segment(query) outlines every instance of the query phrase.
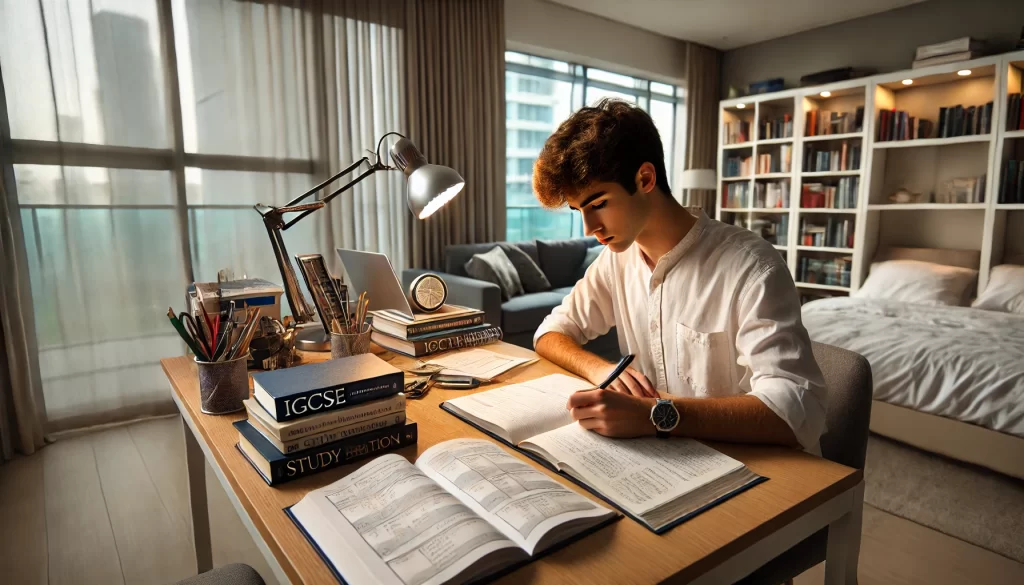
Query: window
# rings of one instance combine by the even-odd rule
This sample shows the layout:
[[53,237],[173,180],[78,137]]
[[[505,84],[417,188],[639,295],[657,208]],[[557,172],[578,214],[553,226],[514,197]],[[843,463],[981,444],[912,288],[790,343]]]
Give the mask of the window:
[[569,209],[547,210],[540,206],[532,191],[532,167],[546,139],[572,112],[586,104],[592,104],[605,97],[614,97],[636,104],[651,115],[663,142],[670,185],[682,159],[683,141],[675,139],[681,132],[683,106],[682,89],[672,85],[516,52],[507,51],[506,55],[507,173],[506,181],[507,239],[511,241],[533,239],[560,239],[583,236],[582,220]]

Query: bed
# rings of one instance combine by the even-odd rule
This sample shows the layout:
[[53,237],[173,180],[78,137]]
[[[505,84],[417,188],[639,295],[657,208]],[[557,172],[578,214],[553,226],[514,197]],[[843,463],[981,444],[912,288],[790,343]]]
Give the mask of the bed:
[[[923,449],[1024,479],[1024,315],[989,311],[958,306],[938,306],[851,297],[833,297],[804,304],[803,321],[813,340],[846,348],[864,355],[872,365],[874,399],[870,428],[874,432]],[[977,267],[977,252],[901,248],[884,251],[875,259],[915,259],[954,266]]]

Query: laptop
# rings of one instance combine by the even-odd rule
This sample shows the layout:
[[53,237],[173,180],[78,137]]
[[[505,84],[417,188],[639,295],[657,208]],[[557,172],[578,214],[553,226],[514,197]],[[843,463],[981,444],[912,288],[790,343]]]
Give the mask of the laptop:
[[414,314],[405,292],[386,254],[347,249],[337,248],[336,251],[349,277],[348,283],[350,289],[366,293],[369,299],[368,311],[389,310],[400,313],[410,320],[415,318]]

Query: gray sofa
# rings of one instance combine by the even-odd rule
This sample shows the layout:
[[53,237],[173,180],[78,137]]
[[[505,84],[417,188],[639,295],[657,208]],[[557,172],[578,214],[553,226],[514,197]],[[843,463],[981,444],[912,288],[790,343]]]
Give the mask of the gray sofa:
[[[487,252],[498,244],[490,243],[447,246],[444,253],[445,269],[443,273],[414,269],[405,270],[402,275],[403,285],[407,288],[416,277],[425,272],[434,272],[443,277],[449,288],[448,303],[485,310],[487,323],[501,325],[505,341],[529,349],[533,349],[533,335],[546,316],[561,302],[584,272],[583,264],[586,250],[599,245],[596,238],[579,238],[572,240],[542,242],[539,250],[537,240],[508,243],[526,252],[541,269],[552,285],[552,290],[521,295],[503,302],[498,285],[469,277],[463,267],[474,254]],[[613,327],[608,333],[593,340],[586,345],[586,349],[615,362],[620,358],[616,332]]]

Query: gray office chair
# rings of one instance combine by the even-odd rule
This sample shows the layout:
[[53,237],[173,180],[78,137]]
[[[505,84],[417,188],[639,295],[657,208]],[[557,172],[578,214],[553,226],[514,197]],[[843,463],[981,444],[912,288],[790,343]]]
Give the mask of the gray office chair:
[[[828,402],[826,407],[827,431],[821,438],[820,446],[824,458],[854,468],[863,469],[866,454],[873,385],[870,365],[864,357],[852,351],[814,342],[813,353],[822,371],[828,394]],[[737,585],[778,585],[797,576],[825,560],[828,536],[827,528],[812,535],[741,580]],[[860,552],[858,544],[854,557]]]
[[211,570],[190,578],[180,581],[175,585],[265,585],[264,581],[256,570],[245,564],[229,564]]

